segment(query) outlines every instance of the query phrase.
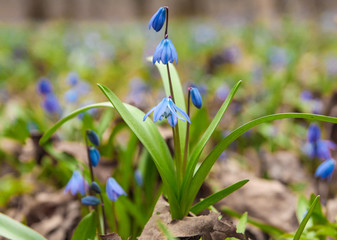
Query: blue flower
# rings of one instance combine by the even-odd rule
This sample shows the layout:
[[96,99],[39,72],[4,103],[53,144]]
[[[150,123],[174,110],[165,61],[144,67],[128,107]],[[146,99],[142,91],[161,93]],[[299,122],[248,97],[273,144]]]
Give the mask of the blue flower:
[[87,196],[81,199],[82,204],[90,206],[94,206],[99,204],[100,202],[100,201],[97,197],[93,196]]
[[88,185],[87,181],[83,178],[79,171],[75,170],[71,178],[67,184],[65,188],[65,193],[70,191],[72,195],[77,195],[75,194],[79,193],[82,195],[86,194],[85,193],[85,191]]
[[78,74],[74,72],[70,72],[67,77],[67,81],[69,85],[74,86],[78,83],[79,79]]
[[316,123],[312,123],[312,125],[311,123],[308,129],[307,138],[307,139],[309,143],[313,143],[319,141],[321,137],[321,132],[319,127]]
[[320,164],[315,173],[315,177],[317,177],[323,179],[331,179],[332,175],[333,174],[336,163],[334,159],[329,159]]
[[107,195],[110,200],[115,201],[122,195],[128,196],[127,195],[120,185],[117,182],[114,178],[110,177],[107,181],[106,187],[106,191]]
[[37,84],[37,91],[42,95],[46,95],[52,93],[53,90],[51,82],[46,78],[40,78],[39,82]]
[[99,185],[94,181],[93,181],[90,186],[90,190],[91,190],[96,193],[100,194],[101,193],[101,189]]
[[192,104],[193,102],[194,106],[198,108],[199,109],[201,108],[202,104],[202,98],[200,93],[198,89],[193,87],[189,89],[191,96]]
[[94,147],[90,147],[89,150],[89,154],[90,160],[92,164],[92,166],[96,167],[98,163],[100,158],[100,154],[98,150]]
[[155,52],[153,56],[153,65],[156,62],[160,63],[160,60],[163,64],[167,64],[168,62],[172,63],[175,59],[176,61],[176,65],[178,62],[178,56],[175,48],[170,39],[166,38],[165,40],[164,38],[156,48]]
[[61,112],[61,108],[59,102],[57,98],[54,94],[50,93],[52,94],[47,94],[45,98],[42,103],[42,105],[45,111],[50,114],[59,114]]
[[311,143],[310,142],[306,144],[305,149],[305,151],[310,158],[314,158],[316,157],[323,160],[330,159],[331,157],[331,155],[330,150],[336,148],[336,146],[332,141],[326,140],[318,140],[317,142]]
[[[190,119],[188,115],[181,109],[175,105],[171,98],[172,97],[166,97],[156,106],[146,113],[143,119],[144,122],[149,115],[149,114],[153,112],[154,111],[153,117],[153,121],[155,122],[159,120],[162,120],[164,117],[167,118],[169,124],[173,127],[177,124],[177,119],[183,120],[183,121],[187,120],[191,124]],[[182,115],[183,117],[179,116]],[[177,114],[179,113],[180,115]]]
[[86,134],[91,143],[97,146],[99,146],[100,143],[99,138],[95,131],[91,130],[91,129],[87,130],[86,129]]
[[67,102],[72,103],[76,103],[78,100],[79,96],[78,92],[74,89],[69,89],[66,93],[65,91],[64,97]]
[[151,25],[156,32],[160,31],[163,26],[165,22],[166,16],[166,11],[165,7],[160,7],[156,13],[154,14],[149,22],[149,30],[151,29]]

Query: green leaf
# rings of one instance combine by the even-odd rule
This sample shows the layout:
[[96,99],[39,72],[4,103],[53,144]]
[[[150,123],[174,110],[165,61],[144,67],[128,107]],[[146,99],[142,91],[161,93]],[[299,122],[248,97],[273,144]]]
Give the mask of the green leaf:
[[194,206],[189,210],[195,214],[199,214],[201,212],[205,209],[221,200],[240,188],[246,184],[249,180],[247,179],[238,182],[218,192],[213,194],[201,201],[194,205]]
[[130,105],[124,104],[120,101],[118,97],[106,87],[102,85],[98,84],[99,87],[109,100],[123,119],[133,132],[139,139],[148,151],[152,157],[155,163],[164,185],[164,187],[167,192],[171,210],[172,215],[175,216],[179,215],[177,211],[180,207],[178,203],[177,195],[178,191],[177,179],[176,174],[174,168],[173,161],[168,148],[164,140],[158,130],[155,124],[149,119],[143,122],[144,113],[137,108]]
[[239,127],[233,131],[220,142],[211,152],[202,163],[201,165],[195,174],[188,188],[189,189],[188,193],[187,200],[182,202],[182,204],[187,204],[184,209],[188,208],[192,204],[195,197],[203,182],[207,176],[212,167],[221,154],[228,146],[230,144],[240,136],[250,129],[260,124],[280,119],[298,118],[329,122],[333,123],[337,123],[337,118],[327,116],[319,115],[304,113],[281,113],[279,114],[268,115],[251,121]]
[[294,239],[295,240],[299,240],[303,232],[305,227],[311,216],[311,215],[313,212],[317,203],[319,200],[320,196],[317,196],[311,205],[307,213],[300,224],[299,228],[298,229],[295,234]]
[[82,219],[76,228],[74,233],[72,237],[72,240],[84,240],[82,239],[94,240],[96,235],[97,223],[97,219],[95,211],[92,211]]
[[181,190],[182,194],[186,193],[186,189],[187,189],[193,176],[194,170],[198,162],[200,156],[206,144],[221,120],[234,96],[241,83],[241,81],[239,81],[233,88],[219,110],[209,126],[195,147],[192,153],[189,161],[187,165],[186,172]]
[[237,225],[237,233],[241,233],[244,234],[245,232],[247,221],[248,217],[248,213],[246,211],[241,217]]
[[[175,102],[175,104],[179,107],[185,112],[186,112],[186,106],[183,89],[180,81],[179,76],[173,64],[169,63],[170,74]],[[157,63],[155,64],[159,71],[161,76],[165,91],[166,95],[168,96],[172,95],[170,93],[169,78],[168,80],[167,66],[161,63]],[[187,122],[179,121],[178,126],[179,130],[180,144],[181,154],[183,154],[185,146],[185,143]]]
[[89,105],[78,109],[74,111],[59,121],[49,129],[46,131],[40,140],[40,145],[41,145],[45,144],[48,139],[55,133],[58,128],[59,128],[65,123],[75,117],[79,114],[88,110],[92,108],[103,107],[108,107],[113,108],[113,107],[110,102],[101,102],[103,103],[98,103]]
[[304,197],[306,196],[300,195],[298,199],[297,204],[296,215],[299,223],[301,222],[309,207],[309,205],[308,200]]
[[10,239],[17,240],[47,240],[44,237],[35,231],[21,223],[1,213],[0,214],[0,236]]

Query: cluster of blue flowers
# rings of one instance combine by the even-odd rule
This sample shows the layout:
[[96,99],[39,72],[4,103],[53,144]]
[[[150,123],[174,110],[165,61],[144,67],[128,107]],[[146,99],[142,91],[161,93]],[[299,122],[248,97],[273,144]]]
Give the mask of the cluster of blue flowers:
[[37,86],[37,90],[39,94],[43,97],[42,102],[42,106],[45,111],[49,114],[54,115],[60,115],[62,110],[59,102],[53,91],[53,88],[51,82],[46,78],[42,78],[38,81]]
[[330,180],[333,174],[336,163],[336,161],[332,158],[331,154],[331,150],[336,149],[336,145],[332,141],[326,140],[321,139],[321,132],[320,128],[316,123],[312,123],[309,127],[307,137],[307,143],[305,149],[307,155],[311,158],[319,158],[322,162],[317,169],[315,173],[315,177],[323,179],[328,179]]

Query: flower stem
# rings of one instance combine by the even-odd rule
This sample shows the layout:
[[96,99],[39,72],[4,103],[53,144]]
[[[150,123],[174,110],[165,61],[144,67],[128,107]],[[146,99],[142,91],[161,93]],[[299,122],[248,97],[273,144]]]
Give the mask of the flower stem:
[[101,193],[99,194],[101,201],[101,206],[103,218],[103,224],[104,234],[107,234],[107,225],[108,227],[107,223],[104,204],[103,198]]
[[166,24],[164,36],[165,39],[168,38],[168,27],[169,13],[169,7],[167,6],[164,7],[166,11]]
[[87,137],[85,137],[86,145],[87,154],[88,158],[88,163],[90,171],[91,182],[95,181],[94,180],[94,177],[93,168],[90,157],[89,148],[88,140]]
[[[187,121],[186,133],[185,144],[184,152],[183,165],[183,170],[182,168],[183,174],[185,174],[187,162],[188,149],[189,141],[189,129],[190,125]],[[191,91],[190,87],[188,90],[187,105],[188,105],[187,110],[187,114],[190,118],[190,89]]]

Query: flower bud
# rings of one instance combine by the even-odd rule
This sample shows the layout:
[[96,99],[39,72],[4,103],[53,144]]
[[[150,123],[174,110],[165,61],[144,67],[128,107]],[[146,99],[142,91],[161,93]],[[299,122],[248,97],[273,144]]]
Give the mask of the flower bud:
[[149,30],[151,29],[151,25],[156,32],[160,31],[163,26],[165,22],[166,16],[166,9],[164,7],[160,7],[156,13],[153,16],[149,22]]
[[99,204],[100,202],[100,201],[97,197],[93,196],[87,196],[81,199],[82,204],[90,206],[94,206]]
[[89,155],[92,166],[96,167],[98,163],[100,158],[100,154],[98,150],[94,147],[90,147],[89,150]]
[[92,182],[90,186],[90,190],[91,190],[96,193],[100,194],[101,193],[101,189],[99,185],[95,182]]
[[198,108],[199,109],[201,108],[202,104],[202,98],[198,89],[193,87],[191,88],[190,89],[191,99],[194,106]]
[[94,131],[90,129],[86,131],[87,136],[91,143],[95,145],[95,146],[99,146],[100,143],[99,138],[95,131]]

